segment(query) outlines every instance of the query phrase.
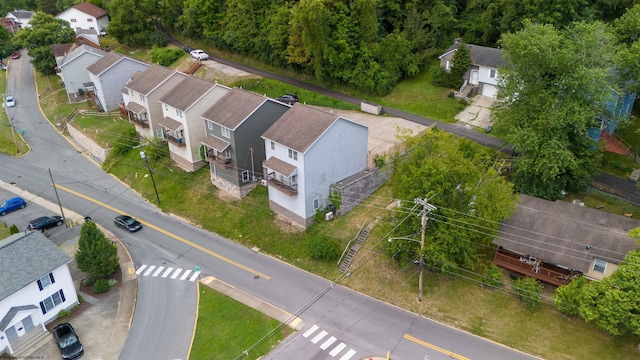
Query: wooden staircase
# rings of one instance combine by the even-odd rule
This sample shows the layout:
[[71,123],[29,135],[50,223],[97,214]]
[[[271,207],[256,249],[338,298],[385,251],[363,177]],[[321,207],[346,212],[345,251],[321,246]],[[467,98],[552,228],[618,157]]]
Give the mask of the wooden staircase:
[[375,224],[375,221],[371,221],[367,226],[362,228],[357,236],[355,244],[349,248],[349,250],[339,266],[339,270],[343,273],[347,273],[350,267],[351,263],[357,254],[357,253],[368,237],[370,232],[373,228]]
[[200,59],[198,59],[184,72],[187,74],[191,75],[195,73],[202,65],[202,63]]
[[631,155],[630,147],[627,143],[615,134],[609,134],[604,131],[601,134],[600,138],[604,143],[604,150],[610,152],[628,156],[630,153]]

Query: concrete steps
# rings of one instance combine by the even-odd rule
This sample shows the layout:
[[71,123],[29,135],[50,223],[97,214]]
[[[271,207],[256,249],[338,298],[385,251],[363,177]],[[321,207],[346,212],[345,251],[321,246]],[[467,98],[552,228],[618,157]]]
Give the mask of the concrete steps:
[[47,343],[53,340],[52,334],[40,327],[36,327],[11,344],[14,352],[11,356],[17,359],[27,359]]

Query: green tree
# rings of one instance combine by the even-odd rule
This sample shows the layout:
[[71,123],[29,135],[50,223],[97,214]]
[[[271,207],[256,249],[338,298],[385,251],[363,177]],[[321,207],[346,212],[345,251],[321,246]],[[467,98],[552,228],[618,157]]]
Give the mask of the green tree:
[[13,38],[13,42],[18,45],[27,49],[33,65],[36,70],[43,74],[54,74],[56,64],[50,46],[54,44],[74,42],[75,36],[75,32],[66,21],[52,17],[54,16],[40,12],[36,12],[31,22],[32,27],[20,30]]
[[117,254],[117,248],[111,244],[111,243],[93,221],[87,221],[82,226],[78,243],[78,249],[75,255],[75,260],[79,269],[88,274],[91,279],[97,279],[106,277],[118,270],[119,264]]
[[619,18],[615,20],[613,27],[619,43],[616,60],[617,70],[621,80],[625,83],[626,90],[633,91],[640,91],[640,60],[640,30],[640,4],[636,4]]
[[528,308],[532,310],[538,309],[542,301],[541,292],[542,294],[542,284],[534,278],[528,277],[527,277],[511,281],[512,290],[517,294],[524,305]]
[[596,142],[588,134],[589,129],[596,126],[596,118],[600,116],[607,117],[603,110],[615,87],[608,78],[613,55],[613,40],[603,23],[579,23],[564,31],[559,31],[549,25],[541,25],[525,22],[524,29],[516,33],[504,34],[500,41],[507,65],[500,70],[501,93],[505,101],[499,104],[492,114],[496,132],[503,134],[505,140],[513,145],[519,155],[514,167],[514,180],[517,191],[551,200],[557,199],[563,190],[581,191],[587,186],[598,165],[601,154]]
[[463,83],[463,76],[467,71],[471,62],[471,57],[469,49],[465,42],[461,42],[453,56],[452,61],[452,67],[448,75],[448,86],[452,88],[456,89],[460,88]]
[[577,277],[568,284],[557,288],[554,293],[553,300],[556,305],[561,312],[567,315],[578,315],[580,304],[580,297],[583,290],[587,284],[587,281],[585,277]]
[[153,41],[158,36],[153,34],[158,31],[155,26],[156,17],[158,10],[153,4],[148,1],[120,0],[111,0],[108,4],[108,8],[110,19],[108,28],[109,34],[123,44],[132,46],[149,45],[153,44],[163,46],[164,44],[159,44]]
[[628,253],[623,261],[611,276],[599,281],[589,283],[580,296],[579,314],[585,321],[594,323],[600,329],[614,335],[632,334],[640,337],[640,250],[636,249]]
[[[392,183],[394,197],[401,199],[430,198],[429,203],[439,208],[430,214],[425,238],[424,255],[427,263],[443,270],[454,271],[459,267],[474,269],[478,264],[478,252],[488,247],[495,236],[498,226],[498,222],[510,216],[515,209],[516,197],[510,184],[496,173],[492,168],[493,161],[493,152],[481,146],[435,129],[415,137],[406,138],[405,156],[395,156],[393,173],[390,179]],[[413,261],[419,257],[420,245],[414,242],[392,241],[389,250],[393,257],[402,263]],[[421,217],[400,212],[394,221],[398,223],[393,235],[399,237],[417,233],[421,228]]]

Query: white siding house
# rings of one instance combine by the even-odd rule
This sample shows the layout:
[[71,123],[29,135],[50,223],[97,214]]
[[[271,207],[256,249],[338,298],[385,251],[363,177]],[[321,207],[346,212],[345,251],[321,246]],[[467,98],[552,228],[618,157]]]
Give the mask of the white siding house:
[[68,96],[69,102],[72,103],[84,90],[83,84],[89,82],[90,79],[87,67],[91,65],[106,55],[106,52],[86,45],[81,45],[57,60],[58,74],[62,79]]
[[106,10],[87,2],[70,7],[56,16],[56,18],[61,19],[69,23],[72,29],[76,30],[76,34],[80,30],[89,30],[97,35],[106,30],[109,21],[108,14]]
[[46,331],[45,325],[55,319],[59,311],[68,309],[78,304],[78,298],[68,266],[71,258],[62,251],[39,231],[17,233],[0,241],[0,262],[3,270],[0,279],[0,353],[13,354],[12,343],[30,331]]
[[270,208],[293,223],[305,228],[312,223],[317,210],[323,209],[328,205],[329,189],[330,185],[367,168],[368,128],[349,119],[298,103],[289,110],[261,136],[265,140],[266,159],[264,165],[269,194]]

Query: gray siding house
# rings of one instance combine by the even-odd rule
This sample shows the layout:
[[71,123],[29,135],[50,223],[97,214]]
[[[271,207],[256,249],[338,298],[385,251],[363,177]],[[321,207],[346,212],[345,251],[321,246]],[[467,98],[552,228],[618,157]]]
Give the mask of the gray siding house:
[[562,201],[550,201],[520,194],[520,203],[511,218],[501,223],[500,234],[493,242],[497,247],[493,263],[506,269],[556,285],[568,284],[575,276],[584,276],[591,280],[600,280],[612,274],[628,252],[638,247],[636,241],[628,236],[629,231],[640,226],[640,221],[630,218]]
[[58,74],[62,79],[70,104],[84,98],[80,94],[84,93],[84,84],[91,81],[87,68],[106,55],[107,53],[101,50],[85,45],[81,45],[77,47],[72,46],[70,51],[57,59]]
[[163,118],[162,111],[162,107],[159,100],[188,76],[184,73],[162,66],[154,64],[144,71],[136,73],[132,78],[129,83],[125,85],[122,92],[126,116],[130,122],[134,123],[138,134],[145,138],[152,138],[156,137],[162,139],[162,130],[158,122]]
[[311,224],[317,211],[329,206],[329,190],[331,185],[350,176],[367,169],[368,127],[338,115],[297,103],[261,136],[265,140],[266,159],[263,165],[268,187],[270,208],[296,225],[305,228]]
[[85,88],[85,92],[93,93],[101,111],[111,111],[117,109],[122,100],[122,89],[136,72],[146,70],[150,65],[140,61],[126,57],[115,52],[109,52],[103,57],[88,67],[87,71],[89,74],[90,84],[86,84]]
[[232,89],[202,115],[206,130],[206,135],[202,142],[206,152],[206,158],[210,165],[211,177],[212,184],[239,199],[250,192],[256,185],[256,181],[262,177],[262,164],[265,159],[264,141],[260,136],[283,115],[291,107],[266,97],[239,88]]

